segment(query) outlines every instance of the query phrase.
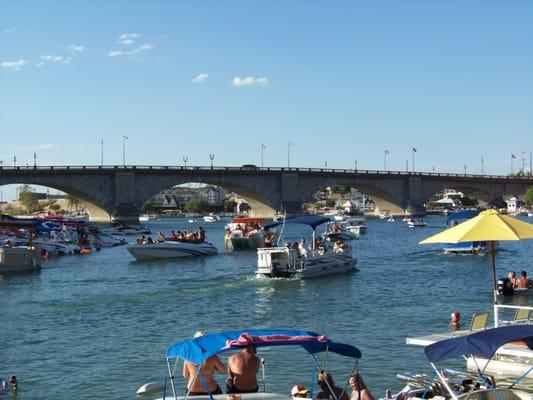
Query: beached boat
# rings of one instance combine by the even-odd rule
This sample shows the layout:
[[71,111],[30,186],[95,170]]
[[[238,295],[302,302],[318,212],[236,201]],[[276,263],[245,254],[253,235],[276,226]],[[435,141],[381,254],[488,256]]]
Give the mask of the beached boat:
[[[463,400],[493,400],[501,399],[507,400],[532,399],[531,394],[517,388],[520,382],[529,375],[533,369],[530,364],[513,384],[497,385],[498,377],[489,375],[488,372],[505,373],[499,366],[489,368],[500,349],[510,346],[521,346],[531,352],[533,348],[533,325],[514,325],[483,330],[436,341],[425,346],[425,353],[433,369],[432,376],[416,374],[407,377],[408,385],[399,393],[392,397],[407,399],[416,399],[425,398]],[[437,368],[436,363],[458,357],[463,357],[472,362],[476,375],[466,374],[453,370]]]
[[160,259],[176,258],[196,256],[206,256],[218,254],[216,247],[212,244],[208,242],[195,242],[173,241],[166,241],[162,243],[134,244],[126,246],[126,248],[137,260]]
[[[333,341],[327,337],[313,332],[297,330],[239,330],[205,335],[173,344],[166,351],[167,376],[165,378],[166,385],[151,382],[142,386],[160,390],[164,388],[172,393],[164,393],[162,399],[186,399],[190,397],[190,391],[186,391],[185,396],[181,396],[176,379],[180,374],[175,373],[176,365],[182,360],[197,366],[195,380],[199,378],[205,388],[206,395],[195,395],[193,399],[204,400],[224,400],[229,397],[225,394],[212,394],[200,374],[200,366],[210,357],[249,348],[254,348],[258,351],[268,347],[281,350],[290,345],[291,352],[287,352],[287,356],[291,355],[293,346],[299,346],[311,356],[311,367],[307,370],[301,366],[303,376],[313,375],[309,387],[312,394],[316,374],[325,370],[331,353],[350,358],[354,360],[352,371],[356,371],[358,361],[361,356],[360,350],[352,345]],[[266,391],[267,386],[264,373],[261,388],[255,393],[239,394],[237,398],[248,400],[286,400],[290,398],[289,393],[270,393]],[[324,354],[323,359],[319,360],[319,354]],[[142,392],[137,394],[148,394],[148,392]]]
[[261,224],[265,222],[263,218],[234,218],[231,222],[226,225],[226,231],[224,239],[225,247],[229,250],[243,250],[256,249],[264,246],[264,235],[261,229]]
[[[300,244],[300,248],[288,247],[267,247],[258,249],[258,267],[255,276],[262,277],[275,278],[279,277],[304,279],[349,272],[356,270],[356,260],[353,256],[351,247],[348,241],[342,241],[340,238],[334,242],[325,240],[318,246],[316,239],[317,235],[316,230],[317,226],[330,222],[329,218],[318,216],[304,216],[285,219],[286,224],[305,224],[313,229],[312,245],[309,250]],[[274,222],[265,226],[266,231],[281,224]]]

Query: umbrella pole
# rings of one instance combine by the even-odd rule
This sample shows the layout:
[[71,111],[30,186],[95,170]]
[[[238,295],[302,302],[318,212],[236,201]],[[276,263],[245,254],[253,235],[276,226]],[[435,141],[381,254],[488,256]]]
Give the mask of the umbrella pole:
[[498,303],[497,302],[497,280],[496,276],[495,255],[495,243],[494,241],[490,241],[491,262],[492,266],[493,280],[493,288],[494,304]]

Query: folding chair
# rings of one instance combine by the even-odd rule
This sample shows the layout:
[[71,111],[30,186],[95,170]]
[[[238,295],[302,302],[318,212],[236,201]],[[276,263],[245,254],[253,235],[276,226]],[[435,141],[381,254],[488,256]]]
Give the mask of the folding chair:
[[479,313],[475,313],[473,314],[470,326],[469,331],[473,331],[477,330],[484,329],[487,327],[489,317],[489,313],[487,312],[483,312]]

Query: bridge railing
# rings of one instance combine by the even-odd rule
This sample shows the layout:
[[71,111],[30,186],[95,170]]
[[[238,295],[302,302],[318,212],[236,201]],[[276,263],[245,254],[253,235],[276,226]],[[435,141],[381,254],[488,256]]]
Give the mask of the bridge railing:
[[502,179],[513,180],[533,180],[533,176],[529,175],[508,175],[476,174],[432,172],[369,170],[352,169],[316,168],[261,167],[251,166],[180,166],[176,165],[172,166],[154,165],[108,165],[48,166],[38,165],[12,166],[0,165],[0,172],[10,172],[19,171],[23,172],[36,171],[76,171],[85,170],[94,171],[127,170],[192,171],[205,172],[209,171],[254,172],[283,172],[306,173],[322,173],[345,174],[372,175],[407,176],[418,176],[466,178]]

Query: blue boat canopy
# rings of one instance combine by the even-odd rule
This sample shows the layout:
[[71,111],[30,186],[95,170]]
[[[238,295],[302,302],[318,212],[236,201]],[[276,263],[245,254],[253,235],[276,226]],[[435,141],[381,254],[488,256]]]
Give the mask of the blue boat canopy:
[[[327,217],[321,216],[307,215],[299,216],[287,218],[285,219],[285,223],[290,224],[302,224],[310,226],[314,229],[319,225],[326,223],[331,222],[331,219]],[[283,221],[278,221],[276,222],[272,222],[264,225],[264,228],[268,230],[279,225],[283,224]]]
[[480,211],[479,209],[473,209],[469,210],[458,210],[448,214],[447,222],[448,224],[452,221],[459,220],[464,220],[472,218],[478,215]]
[[348,357],[361,358],[361,352],[356,347],[346,344],[334,342],[326,337],[310,331],[290,330],[240,330],[206,335],[174,344],[168,348],[166,354],[166,358],[181,358],[194,364],[198,365],[210,357],[221,353],[243,348],[299,345],[311,354],[328,351]]
[[459,356],[464,355],[472,355],[490,359],[499,348],[507,343],[517,341],[524,342],[533,351],[533,325],[515,325],[488,329],[468,335],[440,341],[425,347],[425,353],[428,359],[432,362],[437,362]]

